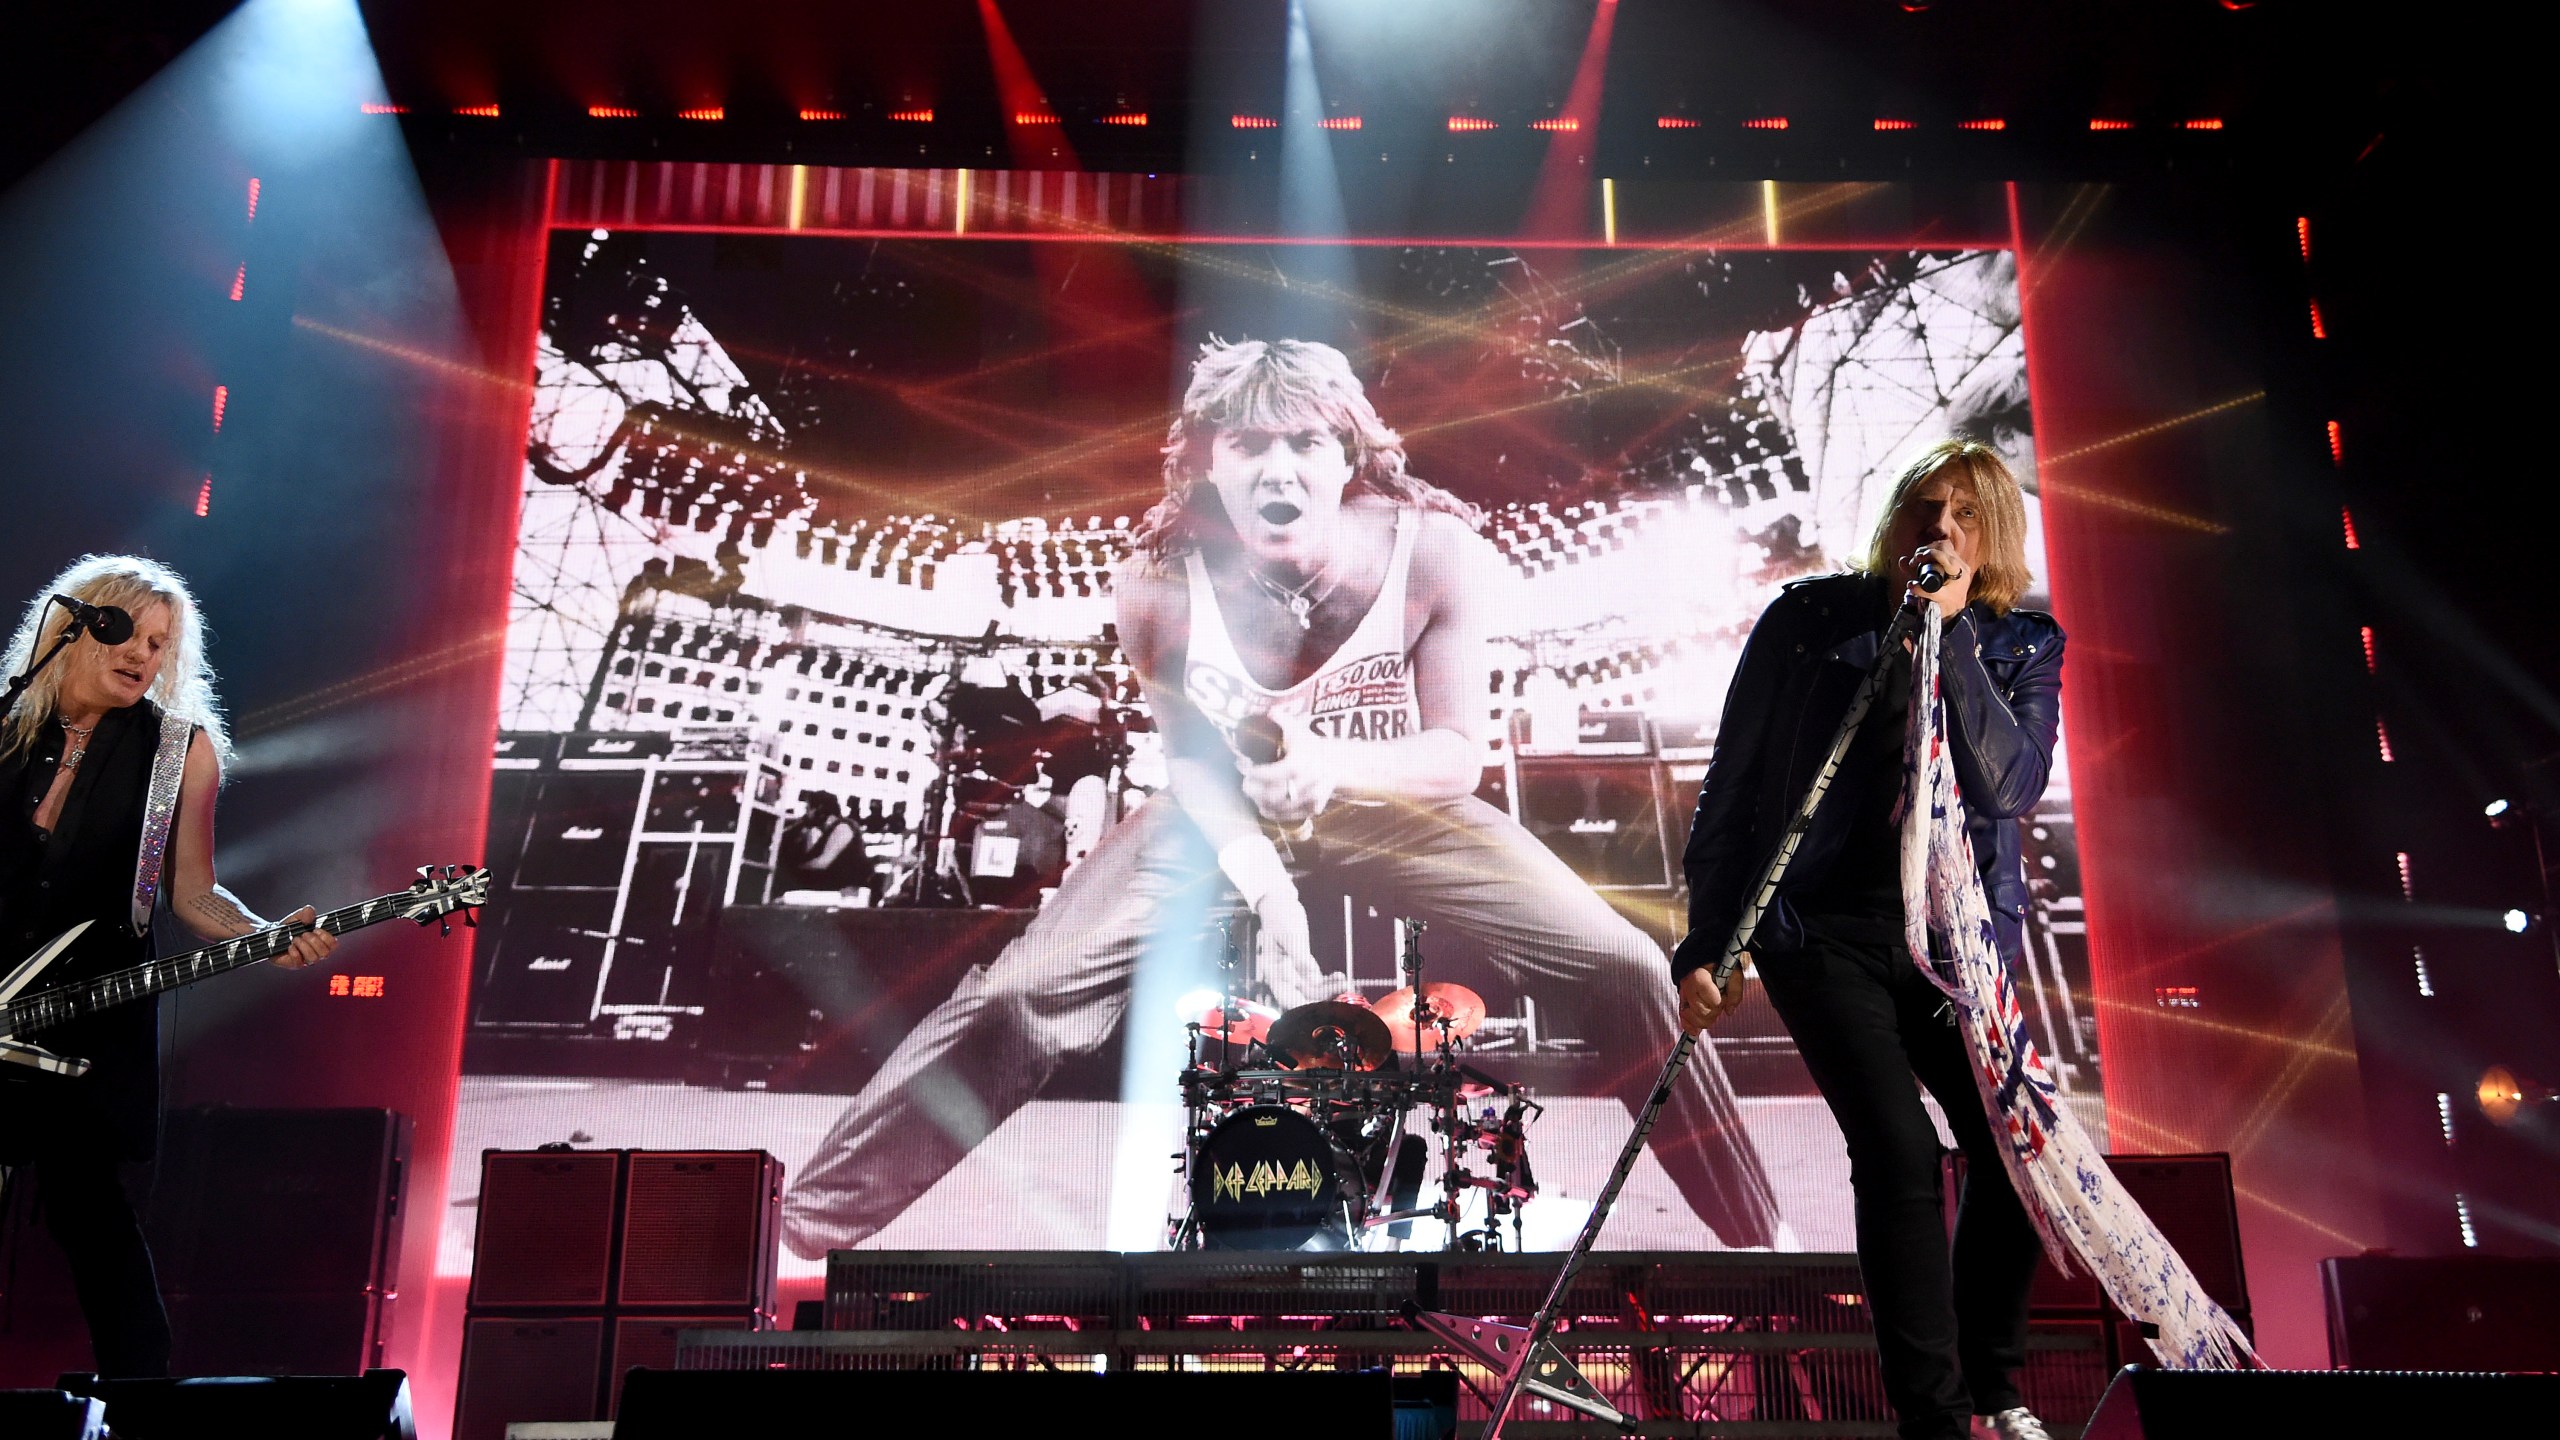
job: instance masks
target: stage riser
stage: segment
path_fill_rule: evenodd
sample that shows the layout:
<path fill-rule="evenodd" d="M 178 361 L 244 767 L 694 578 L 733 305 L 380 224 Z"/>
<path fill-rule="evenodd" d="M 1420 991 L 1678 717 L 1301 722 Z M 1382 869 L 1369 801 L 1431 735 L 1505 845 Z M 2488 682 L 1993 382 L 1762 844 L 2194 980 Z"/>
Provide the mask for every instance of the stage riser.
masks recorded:
<path fill-rule="evenodd" d="M 1266 1369 L 1456 1369 L 1474 1389 L 1461 1389 L 1461 1418 L 1481 1422 L 1491 1381 L 1401 1319 L 1404 1304 L 1526 1323 L 1555 1277 L 1555 1256 L 1268 1256 L 840 1251 L 830 1255 L 826 1332 L 684 1335 L 676 1363 L 686 1369 L 1260 1372 Z M 1559 1344 L 1620 1409 L 1666 1427 L 1658 1433 L 1764 1435 L 1892 1434 L 1856 1261 L 1844 1255 L 1619 1252 L 1596 1255 L 1568 1294 Z M 2089 1415 L 2108 1377 L 2101 1325 L 2095 1317 L 2035 1325 L 2023 1384 L 2031 1404 L 2065 1435 Z M 1544 1407 L 1522 1411 L 1512 1435 L 1617 1433 Z"/>

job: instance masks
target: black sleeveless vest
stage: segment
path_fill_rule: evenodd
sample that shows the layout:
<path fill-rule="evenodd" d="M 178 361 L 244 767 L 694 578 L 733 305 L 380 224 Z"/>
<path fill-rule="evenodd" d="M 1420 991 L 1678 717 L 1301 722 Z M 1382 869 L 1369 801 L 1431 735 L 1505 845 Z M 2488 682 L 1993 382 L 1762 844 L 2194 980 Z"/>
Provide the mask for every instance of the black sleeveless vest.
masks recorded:
<path fill-rule="evenodd" d="M 0 929 L 0 974 L 82 919 L 95 922 L 32 986 L 43 988 L 146 962 L 153 957 L 152 936 L 132 933 L 130 906 L 150 777 L 159 737 L 160 711 L 148 700 L 101 716 L 51 835 L 35 827 L 36 810 L 56 775 L 67 737 L 59 724 L 48 724 L 33 744 L 0 760 Z M 156 996 L 19 1038 L 93 1063 L 82 1078 L 0 1073 L 0 1162 L 62 1150 L 108 1153 L 119 1159 L 148 1159 L 155 1139 L 158 1093 L 158 1002 Z"/>

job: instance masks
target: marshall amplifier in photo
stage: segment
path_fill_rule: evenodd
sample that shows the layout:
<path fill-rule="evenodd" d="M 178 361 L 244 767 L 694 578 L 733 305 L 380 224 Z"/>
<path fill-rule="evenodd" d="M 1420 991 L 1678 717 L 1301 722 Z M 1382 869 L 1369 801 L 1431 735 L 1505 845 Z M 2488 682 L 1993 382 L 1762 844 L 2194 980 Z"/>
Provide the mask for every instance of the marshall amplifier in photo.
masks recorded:
<path fill-rule="evenodd" d="M 1648 758 L 1523 757 L 1519 762 L 1519 818 L 1524 825 L 1596 890 L 1666 889 L 1673 883 L 1658 766 Z M 1641 720 L 1634 728 L 1641 745 Z"/>

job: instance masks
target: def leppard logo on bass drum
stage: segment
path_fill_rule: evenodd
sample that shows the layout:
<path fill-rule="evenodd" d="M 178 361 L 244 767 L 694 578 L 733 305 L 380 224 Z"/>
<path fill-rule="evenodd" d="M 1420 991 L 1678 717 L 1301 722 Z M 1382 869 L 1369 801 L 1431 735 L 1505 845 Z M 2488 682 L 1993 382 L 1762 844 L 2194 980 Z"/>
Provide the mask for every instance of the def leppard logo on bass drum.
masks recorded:
<path fill-rule="evenodd" d="M 1301 1192 L 1310 1197 L 1318 1196 L 1322 1181 L 1306 1161 L 1301 1160 L 1285 1171 L 1270 1162 L 1257 1161 L 1249 1173 L 1239 1164 L 1232 1164 L 1222 1172 L 1212 1172 L 1212 1200 L 1239 1199 L 1248 1194 L 1258 1198 L 1273 1193 Z"/>

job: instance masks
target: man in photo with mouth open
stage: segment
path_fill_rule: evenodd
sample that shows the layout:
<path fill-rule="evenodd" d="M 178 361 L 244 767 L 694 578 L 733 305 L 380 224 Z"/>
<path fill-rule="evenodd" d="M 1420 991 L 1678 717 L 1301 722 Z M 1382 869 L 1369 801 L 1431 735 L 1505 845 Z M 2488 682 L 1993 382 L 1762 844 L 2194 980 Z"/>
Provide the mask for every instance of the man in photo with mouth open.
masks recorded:
<path fill-rule="evenodd" d="M 911 1032 L 825 1137 L 786 1202 L 787 1241 L 809 1258 L 876 1233 L 1041 1087 L 1062 1062 L 1105 1045 L 1128 1010 L 1132 977 L 1155 937 L 1238 895 L 1256 914 L 1259 977 L 1282 1007 L 1325 998 L 1342 987 L 1316 964 L 1299 883 L 1315 872 L 1379 909 L 1462 935 L 1564 1023 L 1601 1037 L 1614 1093 L 1638 1107 L 1680 1028 L 1664 954 L 1519 824 L 1474 796 L 1487 750 L 1483 600 L 1503 578 L 1471 505 L 1409 474 L 1399 436 L 1381 421 L 1343 354 L 1322 343 L 1286 340 L 1205 345 L 1165 447 L 1166 498 L 1147 515 L 1115 580 L 1119 634 L 1167 744 L 1169 787 L 1103 838 L 1027 931 Z M 1704 1047 L 1675 1090 L 1651 1144 L 1698 1216 L 1730 1247 L 1776 1245 L 1781 1216 L 1720 1064 Z"/>

